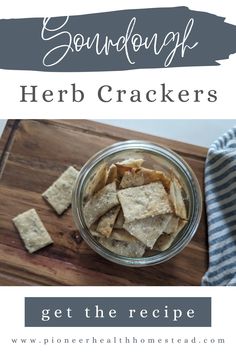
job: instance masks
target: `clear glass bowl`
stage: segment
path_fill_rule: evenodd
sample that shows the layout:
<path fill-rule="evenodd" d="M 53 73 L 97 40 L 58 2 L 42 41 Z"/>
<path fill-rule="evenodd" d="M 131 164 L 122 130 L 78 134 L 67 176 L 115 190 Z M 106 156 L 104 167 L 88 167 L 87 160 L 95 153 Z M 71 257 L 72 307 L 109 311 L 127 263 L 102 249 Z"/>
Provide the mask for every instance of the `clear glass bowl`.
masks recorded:
<path fill-rule="evenodd" d="M 140 267 L 154 265 L 168 260 L 183 250 L 191 240 L 195 233 L 199 224 L 202 212 L 202 193 L 197 179 L 194 173 L 187 163 L 177 154 L 171 150 L 157 144 L 145 141 L 131 140 L 114 144 L 100 151 L 87 161 L 81 170 L 75 185 L 72 197 L 72 208 L 74 221 L 82 237 L 93 250 L 105 258 L 111 261 L 125 266 Z M 186 195 L 184 196 L 188 213 L 188 221 L 185 227 L 181 230 L 170 248 L 165 251 L 138 258 L 132 258 L 121 256 L 110 251 L 102 246 L 91 234 L 85 222 L 83 214 L 83 208 L 85 193 L 90 180 L 95 171 L 104 161 L 110 165 L 129 158 L 144 159 L 144 167 L 152 169 L 161 170 L 169 175 L 173 172 L 179 179 L 182 185 Z"/>

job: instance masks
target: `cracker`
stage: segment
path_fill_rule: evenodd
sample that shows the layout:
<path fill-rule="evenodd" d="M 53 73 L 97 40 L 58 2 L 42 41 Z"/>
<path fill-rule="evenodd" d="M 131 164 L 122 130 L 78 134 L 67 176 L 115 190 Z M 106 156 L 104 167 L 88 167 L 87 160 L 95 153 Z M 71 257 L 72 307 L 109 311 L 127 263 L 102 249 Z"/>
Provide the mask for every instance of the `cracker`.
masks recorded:
<path fill-rule="evenodd" d="M 124 229 L 126 230 L 132 235 L 147 246 L 147 247 L 152 248 L 157 240 L 163 232 L 171 218 L 171 215 L 165 214 L 167 215 L 160 215 L 152 217 L 148 217 L 144 219 L 136 220 L 132 222 L 124 224 Z"/>
<path fill-rule="evenodd" d="M 183 199 L 182 192 L 182 188 L 179 182 L 176 177 L 173 177 L 173 178 L 170 184 L 170 194 L 169 192 L 170 199 L 173 205 L 174 211 L 176 215 L 183 219 L 187 219 L 187 213 L 185 204 Z"/>
<path fill-rule="evenodd" d="M 162 234 L 158 239 L 156 243 L 153 248 L 154 249 L 158 251 L 162 251 L 162 252 L 168 249 L 172 244 L 174 240 L 174 238 L 172 234 Z"/>
<path fill-rule="evenodd" d="M 154 249 L 160 251 L 164 251 L 168 249 L 173 243 L 176 238 L 180 232 L 184 227 L 186 225 L 187 221 L 179 219 L 178 227 L 177 228 L 175 232 L 170 234 L 165 234 L 165 233 L 159 237 L 153 248 Z"/>
<path fill-rule="evenodd" d="M 132 171 L 132 169 L 135 169 L 140 168 L 144 161 L 143 159 L 130 159 L 126 160 L 123 161 L 119 162 L 118 162 L 115 164 L 117 168 L 117 178 L 120 179 L 122 178 L 125 172 Z"/>
<path fill-rule="evenodd" d="M 137 240 L 132 241 L 134 242 L 124 242 L 112 239 L 103 238 L 99 238 L 99 242 L 101 245 L 109 250 L 114 253 L 122 256 L 134 258 L 137 257 L 142 257 L 145 251 L 145 245 L 144 245 L 140 242 Z"/>
<path fill-rule="evenodd" d="M 142 165 L 144 161 L 143 159 L 137 159 L 129 158 L 131 159 L 127 159 L 117 163 L 116 165 L 129 167 L 134 168 L 140 168 Z"/>
<path fill-rule="evenodd" d="M 59 215 L 60 215 L 71 205 L 72 193 L 75 182 L 79 174 L 79 170 L 78 172 L 74 167 L 70 166 L 62 174 L 42 195 L 42 196 L 51 206 L 57 213 Z"/>
<path fill-rule="evenodd" d="M 135 238 L 129 233 L 125 230 L 123 229 L 119 229 L 121 230 L 113 230 L 112 235 L 111 233 L 110 239 L 115 239 L 113 240 L 121 241 L 129 243 L 135 242 L 138 240 Z"/>
<path fill-rule="evenodd" d="M 109 167 L 108 174 L 108 175 L 106 183 L 107 184 L 114 182 L 117 178 L 117 166 L 114 164 L 113 164 Z"/>
<path fill-rule="evenodd" d="M 170 180 L 162 171 L 158 171 L 145 168 L 140 168 L 138 169 L 133 169 L 129 171 L 126 171 L 123 176 L 120 184 L 120 188 L 126 188 L 144 185 L 147 184 L 158 181 L 161 181 L 166 188 L 168 189 L 170 184 Z"/>
<path fill-rule="evenodd" d="M 128 166 L 124 166 L 122 165 L 116 164 L 117 170 L 117 180 L 120 181 L 121 181 L 122 178 L 125 173 L 128 172 L 132 171 L 133 168 Z"/>
<path fill-rule="evenodd" d="M 53 243 L 51 238 L 39 217 L 35 209 L 31 209 L 13 218 L 13 222 L 19 232 L 22 239 L 27 250 L 32 253 Z"/>
<path fill-rule="evenodd" d="M 86 189 L 85 195 L 84 199 L 88 200 L 96 193 L 100 190 L 106 185 L 108 174 L 108 167 L 106 163 L 103 163 L 95 170 L 90 178 L 88 185 Z"/>
<path fill-rule="evenodd" d="M 172 213 L 172 209 L 169 201 L 168 196 L 161 182 L 155 182 L 143 186 L 130 188 L 125 189 L 118 191 L 118 197 L 124 214 L 125 222 L 128 223 L 137 220 L 146 218 L 150 216 L 154 216 L 164 214 Z"/>
<path fill-rule="evenodd" d="M 120 209 L 120 211 L 116 220 L 114 227 L 114 229 L 121 229 L 123 228 L 124 220 L 124 215 L 122 209 Z"/>
<path fill-rule="evenodd" d="M 103 215 L 109 210 L 119 204 L 119 201 L 117 197 L 116 184 L 115 182 L 112 183 L 107 185 L 102 189 L 95 194 L 85 205 L 83 210 L 86 223 L 88 227 L 89 227 Z"/>
<path fill-rule="evenodd" d="M 137 239 L 126 231 L 127 230 L 121 229 L 117 230 L 113 230 L 109 238 L 110 240 L 114 240 L 119 241 L 130 243 L 138 241 L 137 240 Z M 91 234 L 96 237 L 101 238 L 105 238 L 105 236 L 101 234 L 96 231 L 93 231 L 91 228 L 90 230 Z"/>
<path fill-rule="evenodd" d="M 177 230 L 179 223 L 179 217 L 177 217 L 174 215 L 172 215 L 164 231 L 167 234 L 175 233 Z"/>
<path fill-rule="evenodd" d="M 99 233 L 106 237 L 109 237 L 111 234 L 117 217 L 120 210 L 120 206 L 116 206 L 110 210 L 100 218 L 99 223 L 98 221 L 97 232 Z"/>

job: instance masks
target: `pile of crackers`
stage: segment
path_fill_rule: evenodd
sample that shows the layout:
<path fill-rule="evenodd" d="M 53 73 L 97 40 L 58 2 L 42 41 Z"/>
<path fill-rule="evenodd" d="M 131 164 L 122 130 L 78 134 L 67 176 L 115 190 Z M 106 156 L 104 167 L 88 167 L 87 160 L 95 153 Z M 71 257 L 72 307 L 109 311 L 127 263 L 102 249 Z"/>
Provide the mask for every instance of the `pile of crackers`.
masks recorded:
<path fill-rule="evenodd" d="M 166 251 L 172 244 L 179 233 L 187 223 L 187 214 L 186 201 L 184 197 L 185 192 L 180 182 L 173 172 L 168 176 L 162 171 L 145 168 L 143 159 L 130 159 L 108 166 L 105 162 L 93 173 L 85 193 L 83 212 L 86 224 L 92 236 L 96 238 L 101 245 L 112 252 L 122 256 L 131 257 L 142 257 L 148 255 L 152 250 L 154 253 Z"/>

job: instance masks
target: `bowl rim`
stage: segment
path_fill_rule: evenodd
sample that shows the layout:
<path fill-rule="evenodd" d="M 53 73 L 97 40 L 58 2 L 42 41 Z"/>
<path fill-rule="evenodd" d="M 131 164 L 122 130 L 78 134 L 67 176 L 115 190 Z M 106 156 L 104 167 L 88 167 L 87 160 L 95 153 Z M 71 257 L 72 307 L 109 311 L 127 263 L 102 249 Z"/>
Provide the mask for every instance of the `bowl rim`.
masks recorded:
<path fill-rule="evenodd" d="M 132 267 L 138 267 L 151 266 L 165 262 L 172 258 L 182 251 L 189 243 L 195 234 L 199 225 L 202 214 L 203 204 L 202 192 L 197 178 L 194 172 L 187 162 L 178 154 L 174 151 L 158 143 L 144 140 L 124 140 L 110 145 L 99 151 L 89 158 L 82 168 L 76 180 L 72 194 L 72 211 L 74 222 L 84 241 L 98 254 L 108 260 L 121 265 Z M 184 229 L 179 232 L 181 237 L 178 242 L 174 242 L 171 248 L 151 256 L 134 258 L 122 256 L 108 250 L 96 241 L 86 225 L 83 215 L 83 211 L 79 207 L 78 197 L 80 195 L 87 178 L 96 167 L 106 158 L 121 152 L 124 152 L 128 150 L 132 150 L 149 153 L 158 154 L 162 153 L 162 156 L 173 163 L 178 170 L 188 177 L 187 180 L 192 192 L 193 196 L 197 198 L 197 202 L 193 197 L 192 202 L 198 207 L 194 214 L 193 225 L 188 222 Z M 175 165 L 178 160 L 179 166 Z M 194 209 L 194 204 L 191 208 Z"/>

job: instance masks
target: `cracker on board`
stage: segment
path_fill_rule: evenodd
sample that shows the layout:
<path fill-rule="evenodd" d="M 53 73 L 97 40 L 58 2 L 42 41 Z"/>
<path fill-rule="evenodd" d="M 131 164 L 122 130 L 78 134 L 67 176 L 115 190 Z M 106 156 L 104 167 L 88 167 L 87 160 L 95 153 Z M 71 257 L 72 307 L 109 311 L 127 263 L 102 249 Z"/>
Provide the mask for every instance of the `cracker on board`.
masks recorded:
<path fill-rule="evenodd" d="M 111 234 L 117 217 L 120 210 L 120 206 L 119 205 L 111 209 L 100 218 L 97 227 L 97 232 L 105 236 L 105 237 L 109 237 Z"/>
<path fill-rule="evenodd" d="M 85 199 L 88 200 L 97 192 L 103 188 L 106 184 L 108 175 L 108 167 L 106 163 L 102 163 L 93 173 L 87 186 L 85 193 Z"/>
<path fill-rule="evenodd" d="M 129 171 L 126 171 L 123 176 L 120 183 L 120 188 L 126 188 L 144 185 L 147 184 L 158 181 L 161 181 L 166 188 L 168 189 L 170 184 L 170 180 L 162 171 L 158 171 L 145 168 L 140 167 L 142 168 L 137 169 L 133 169 Z"/>
<path fill-rule="evenodd" d="M 163 234 L 159 237 L 154 246 L 153 249 L 160 251 L 164 251 L 168 249 L 173 243 L 176 238 L 180 232 L 184 227 L 186 225 L 187 221 L 179 219 L 178 227 L 177 228 L 175 232 L 170 234 Z"/>
<path fill-rule="evenodd" d="M 119 204 L 119 201 L 117 197 L 116 185 L 116 181 L 112 183 L 107 185 L 90 198 L 83 208 L 83 211 L 86 223 L 88 227 L 89 227 L 103 215 L 109 210 Z"/>
<path fill-rule="evenodd" d="M 131 222 L 135 220 L 143 219 L 150 216 L 154 216 L 164 214 L 172 213 L 172 208 L 169 201 L 168 195 L 165 190 L 161 182 L 155 182 L 142 186 L 129 188 L 118 191 L 118 197 L 124 213 L 125 223 Z"/>
<path fill-rule="evenodd" d="M 108 174 L 108 175 L 106 183 L 107 184 L 114 182 L 117 178 L 117 166 L 114 164 L 113 164 L 109 167 Z"/>
<path fill-rule="evenodd" d="M 117 217 L 116 221 L 114 225 L 114 229 L 122 229 L 123 227 L 124 221 L 124 217 L 122 208 L 121 208 Z"/>
<path fill-rule="evenodd" d="M 75 182 L 80 172 L 73 167 L 71 166 L 66 169 L 56 181 L 42 194 L 42 196 L 51 206 L 57 213 L 59 215 L 60 215 L 71 205 L 72 193 Z"/>
<path fill-rule="evenodd" d="M 187 219 L 187 213 L 185 204 L 183 199 L 182 192 L 182 188 L 179 182 L 176 177 L 173 176 L 173 177 L 170 184 L 170 199 L 173 205 L 174 211 L 176 215 L 183 219 Z"/>
<path fill-rule="evenodd" d="M 116 254 L 127 257 L 133 257 L 131 258 L 138 257 L 142 257 L 145 251 L 145 247 L 142 243 L 137 240 L 133 240 L 133 242 L 126 242 L 108 238 L 99 238 L 99 243 L 104 247 Z"/>
<path fill-rule="evenodd" d="M 132 222 L 124 224 L 124 229 L 143 243 L 148 247 L 152 249 L 155 243 L 165 229 L 169 221 L 170 221 L 171 215 L 167 214 L 163 215 L 159 215 L 152 217 L 148 217 L 144 219 L 136 220 Z"/>
<path fill-rule="evenodd" d="M 31 209 L 13 218 L 13 222 L 17 229 L 22 239 L 27 250 L 32 253 L 53 243 L 52 239 L 44 226 L 35 209 Z"/>

